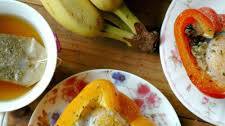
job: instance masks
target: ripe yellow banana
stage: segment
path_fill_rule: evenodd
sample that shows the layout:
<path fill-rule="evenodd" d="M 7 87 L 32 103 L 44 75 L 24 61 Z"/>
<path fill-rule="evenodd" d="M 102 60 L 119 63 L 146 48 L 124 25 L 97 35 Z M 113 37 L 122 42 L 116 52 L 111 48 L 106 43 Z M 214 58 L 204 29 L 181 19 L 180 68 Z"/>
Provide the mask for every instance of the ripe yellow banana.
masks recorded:
<path fill-rule="evenodd" d="M 42 3 L 47 10 L 51 15 L 58 23 L 62 25 L 69 30 L 84 36 L 93 37 L 99 35 L 101 30 L 103 29 L 103 20 L 99 12 L 98 11 L 89 0 L 41 0 Z"/>
<path fill-rule="evenodd" d="M 117 9 L 118 8 L 120 7 L 123 2 L 123 0 L 91 0 L 92 3 L 99 9 L 105 11 L 109 11 L 110 12 Z"/>
<path fill-rule="evenodd" d="M 131 12 L 127 7 L 123 1 L 117 0 L 91 0 L 92 3 L 99 9 L 103 11 L 105 11 L 106 10 L 111 12 L 118 16 L 130 29 L 134 35 L 133 36 L 131 39 L 125 39 L 131 45 L 143 51 L 149 51 L 153 52 L 157 42 L 159 39 L 158 33 L 156 32 L 148 32 L 147 30 L 140 20 L 134 15 Z M 116 1 L 117 4 L 113 4 L 112 1 Z M 108 9 L 109 7 L 108 6 L 110 6 L 113 9 Z M 104 5 L 109 5 L 107 6 L 106 6 Z M 113 28 L 114 30 L 116 29 L 114 28 Z M 112 17 L 107 17 L 110 18 Z M 108 34 L 107 32 L 106 34 Z"/>
<path fill-rule="evenodd" d="M 127 31 L 131 32 L 131 30 L 127 25 L 127 24 L 122 21 L 122 20 L 112 13 L 107 12 L 103 12 L 102 15 L 104 19 L 105 20 L 112 23 L 113 24 L 119 28 L 124 30 Z"/>
<path fill-rule="evenodd" d="M 132 13 L 131 12 L 127 7 L 125 4 L 122 4 L 120 7 L 113 11 L 114 15 L 115 14 L 129 26 L 131 30 L 134 34 L 137 34 L 137 31 L 135 27 L 135 24 L 140 23 L 138 24 L 142 24 L 138 18 Z"/>
<path fill-rule="evenodd" d="M 44 6 L 50 14 L 54 17 L 56 21 L 62 25 L 67 29 L 80 35 L 91 37 L 101 36 L 110 38 L 118 40 L 125 43 L 129 46 L 136 47 L 142 51 L 146 51 L 150 52 L 154 51 L 155 44 L 158 40 L 158 34 L 155 32 L 148 32 L 145 27 L 130 11 L 123 2 L 123 0 L 41 0 Z M 100 9 L 102 11 L 107 11 L 105 16 L 104 13 L 100 13 Z M 114 16 L 107 14 L 109 12 L 114 13 Z M 108 21 L 109 22 L 104 22 L 104 19 Z M 115 25 L 111 25 L 110 22 Z"/>

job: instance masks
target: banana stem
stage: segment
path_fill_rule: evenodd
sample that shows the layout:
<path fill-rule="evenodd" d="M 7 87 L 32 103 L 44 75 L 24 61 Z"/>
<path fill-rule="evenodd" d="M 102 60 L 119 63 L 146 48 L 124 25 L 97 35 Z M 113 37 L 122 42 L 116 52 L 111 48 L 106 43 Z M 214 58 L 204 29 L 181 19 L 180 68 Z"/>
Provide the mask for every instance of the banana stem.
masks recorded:
<path fill-rule="evenodd" d="M 127 6 L 123 3 L 120 7 L 113 12 L 115 14 L 128 25 L 131 30 L 134 34 L 138 34 L 137 33 L 135 26 L 136 23 L 141 23 L 135 15 L 129 10 Z"/>
<path fill-rule="evenodd" d="M 128 8 L 125 4 L 124 2 L 119 8 L 112 12 L 116 15 L 125 23 L 126 23 L 131 30 L 134 35 L 131 39 L 124 39 L 127 41 L 134 47 L 140 49 L 141 51 L 148 52 L 154 52 L 156 48 L 157 43 L 159 40 L 159 35 L 158 33 L 154 31 L 152 32 L 148 32 L 146 28 L 142 22 L 137 19 L 137 18 Z"/>
<path fill-rule="evenodd" d="M 126 24 L 120 19 L 115 15 L 111 13 L 105 12 L 102 13 L 104 19 L 112 23 L 121 29 L 131 32 L 131 29 L 126 25 L 128 24 Z"/>
<path fill-rule="evenodd" d="M 102 34 L 103 37 L 111 38 L 117 40 L 118 40 L 125 43 L 130 47 L 132 46 L 130 42 L 127 40 L 132 39 L 133 39 L 134 35 L 133 33 L 123 30 L 109 24 L 105 24 L 104 26 L 104 30 Z"/>

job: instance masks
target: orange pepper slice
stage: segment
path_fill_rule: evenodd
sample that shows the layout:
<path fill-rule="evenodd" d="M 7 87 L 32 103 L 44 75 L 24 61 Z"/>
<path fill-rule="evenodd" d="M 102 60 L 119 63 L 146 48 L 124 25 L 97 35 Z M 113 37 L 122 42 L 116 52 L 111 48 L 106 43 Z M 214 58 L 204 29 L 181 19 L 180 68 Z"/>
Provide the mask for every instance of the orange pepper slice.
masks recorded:
<path fill-rule="evenodd" d="M 121 93 L 119 93 L 119 96 L 120 106 L 122 106 L 119 113 L 129 122 L 130 126 L 155 126 L 155 123 L 151 121 L 151 120 L 147 118 L 142 115 L 139 108 L 135 102 L 130 99 L 130 98 L 125 95 Z"/>
<path fill-rule="evenodd" d="M 189 25 L 195 22 L 200 26 L 206 36 L 212 38 L 217 30 L 216 27 L 212 21 L 198 10 L 194 9 L 187 9 L 182 12 L 177 18 L 174 27 L 174 31 L 176 42 L 179 52 L 182 61 L 188 75 L 193 84 L 202 92 L 207 95 L 216 98 L 225 98 L 225 88 L 221 86 L 214 81 L 212 79 L 208 74 L 199 67 L 195 58 L 192 54 L 191 51 L 190 42 L 189 44 L 189 39 L 185 33 L 185 28 Z"/>

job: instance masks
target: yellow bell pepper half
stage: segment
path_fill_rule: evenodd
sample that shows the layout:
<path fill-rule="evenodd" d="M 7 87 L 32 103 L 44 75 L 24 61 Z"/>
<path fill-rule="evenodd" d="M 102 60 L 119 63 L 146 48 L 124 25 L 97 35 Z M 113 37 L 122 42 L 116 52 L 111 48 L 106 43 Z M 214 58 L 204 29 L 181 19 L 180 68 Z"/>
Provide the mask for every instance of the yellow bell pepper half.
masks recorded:
<path fill-rule="evenodd" d="M 154 126 L 154 123 L 150 120 L 141 115 L 139 108 L 136 104 L 135 102 L 134 102 L 126 96 L 118 91 L 116 89 L 113 84 L 109 81 L 105 80 L 97 80 L 93 81 L 84 88 L 78 95 L 65 109 L 56 123 L 55 126 L 75 126 L 76 122 L 82 117 L 82 114 L 88 114 L 90 111 L 86 109 L 91 107 L 91 111 L 92 110 L 98 107 L 105 108 L 106 110 L 110 110 L 110 111 L 119 113 L 121 117 L 125 119 L 129 124 L 131 126 Z"/>

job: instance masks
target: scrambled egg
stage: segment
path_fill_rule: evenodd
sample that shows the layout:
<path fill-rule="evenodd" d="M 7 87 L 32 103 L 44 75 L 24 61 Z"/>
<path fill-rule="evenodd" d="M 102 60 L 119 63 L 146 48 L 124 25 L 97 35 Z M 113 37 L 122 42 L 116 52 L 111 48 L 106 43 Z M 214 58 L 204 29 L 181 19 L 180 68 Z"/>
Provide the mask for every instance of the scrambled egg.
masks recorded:
<path fill-rule="evenodd" d="M 212 79 L 225 86 L 225 34 L 220 34 L 222 35 L 219 35 L 212 40 L 210 42 L 207 49 L 206 54 L 206 61 L 208 68 L 208 72 Z"/>
<path fill-rule="evenodd" d="M 80 119 L 79 120 L 75 126 L 129 126 L 129 125 L 118 113 L 108 110 L 107 110 L 103 108 L 97 108 L 91 112 L 86 116 Z"/>

